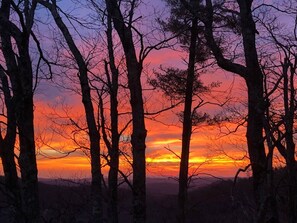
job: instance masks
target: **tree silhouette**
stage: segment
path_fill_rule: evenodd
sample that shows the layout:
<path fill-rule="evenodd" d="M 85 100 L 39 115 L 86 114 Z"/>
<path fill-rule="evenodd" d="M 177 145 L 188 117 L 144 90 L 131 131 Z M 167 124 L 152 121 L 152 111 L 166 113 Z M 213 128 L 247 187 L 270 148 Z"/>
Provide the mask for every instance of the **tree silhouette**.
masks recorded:
<path fill-rule="evenodd" d="M 132 123 L 133 127 L 131 139 L 133 158 L 133 214 L 134 222 L 145 222 L 146 216 L 146 185 L 145 181 L 146 177 L 145 150 L 146 147 L 145 142 L 147 132 L 145 128 L 143 103 L 141 81 L 141 76 L 143 65 L 143 60 L 138 61 L 132 33 L 133 12 L 136 2 L 137 1 L 131 1 L 130 15 L 127 25 L 125 21 L 119 6 L 119 2 L 115 0 L 110 1 L 106 1 L 107 10 L 112 19 L 114 27 L 119 36 L 125 53 L 126 65 L 127 67 L 128 85 L 130 93 L 132 112 Z"/>
<path fill-rule="evenodd" d="M 70 32 L 66 25 L 59 14 L 57 5 L 55 0 L 51 3 L 48 1 L 39 1 L 39 3 L 46 7 L 51 13 L 58 27 L 62 33 L 75 60 L 78 66 L 80 87 L 81 87 L 82 101 L 84 108 L 87 123 L 89 139 L 90 146 L 91 168 L 91 172 L 92 180 L 91 184 L 92 200 L 92 222 L 103 222 L 102 193 L 102 187 L 101 182 L 102 178 L 100 156 L 100 131 L 99 133 L 100 126 L 97 125 L 91 96 L 91 91 L 89 83 L 88 72 L 88 68 L 87 64 L 82 55 L 80 51 L 76 45 Z"/>
<path fill-rule="evenodd" d="M 4 129 L 2 128 L 0 139 L 0 155 L 4 172 L 4 176 L 5 180 L 4 182 L 8 201 L 13 205 L 15 209 L 15 213 L 16 213 L 14 222 L 19 222 L 21 213 L 21 201 L 20 186 L 19 186 L 17 170 L 15 159 L 15 155 L 14 151 L 16 139 L 16 127 L 15 108 L 11 91 L 9 88 L 9 84 L 7 76 L 3 67 L 1 67 L 0 72 L 1 86 L 1 90 L 3 94 L 4 100 L 3 108 L 6 108 L 6 115 L 4 109 L 3 110 L 3 116 L 6 117 L 6 121 Z M 4 135 L 3 137 L 2 132 L 5 128 Z"/>
<path fill-rule="evenodd" d="M 261 21 L 261 23 L 268 34 L 269 39 L 268 40 L 274 47 L 274 58 L 267 56 L 262 64 L 262 69 L 265 74 L 264 85 L 267 107 L 265 113 L 265 119 L 264 124 L 267 144 L 270 145 L 269 158 L 273 160 L 273 149 L 276 148 L 285 161 L 287 173 L 288 191 L 287 195 L 288 201 L 288 222 L 295 222 L 297 215 L 297 200 L 296 189 L 297 185 L 296 172 L 296 160 L 295 156 L 296 152 L 294 136 L 295 132 L 294 124 L 295 120 L 296 104 L 295 94 L 296 56 L 296 36 L 290 29 L 288 33 L 278 26 L 273 15 L 271 20 L 270 18 L 265 21 L 265 17 Z M 280 12 L 281 8 L 275 8 L 276 13 Z M 280 32 L 286 32 L 286 35 L 280 35 Z"/>
<path fill-rule="evenodd" d="M 9 78 L 12 89 L 15 113 L 15 119 L 19 135 L 19 141 L 20 149 L 18 162 L 20 167 L 22 188 L 22 210 L 24 214 L 23 221 L 37 222 L 39 218 L 39 205 L 38 192 L 37 169 L 35 151 L 34 128 L 34 111 L 33 96 L 34 92 L 32 63 L 30 55 L 30 39 L 34 22 L 34 16 L 37 4 L 37 1 L 25 1 L 18 5 L 13 1 L 5 0 L 1 2 L 0 17 L 0 29 L 2 45 L 2 52 L 5 59 L 6 68 L 6 74 Z M 11 16 L 12 12 L 16 17 Z"/>
<path fill-rule="evenodd" d="M 185 7 L 202 21 L 204 25 L 204 35 L 207 44 L 215 58 L 219 67 L 230 72 L 237 74 L 245 80 L 247 88 L 248 100 L 247 139 L 248 150 L 250 158 L 253 174 L 254 190 L 257 206 L 257 222 L 263 222 L 265 218 L 265 205 L 267 197 L 266 184 L 266 157 L 263 139 L 263 121 L 265 105 L 264 101 L 263 74 L 258 60 L 258 56 L 256 44 L 256 34 L 258 33 L 253 16 L 252 8 L 253 0 L 244 1 L 238 0 L 231 3 L 230 7 L 222 2 L 218 2 L 214 4 L 212 0 L 208 0 L 199 8 L 199 12 L 193 10 L 187 1 L 181 0 Z M 224 27 L 236 33 L 240 32 L 242 38 L 244 61 L 245 65 L 236 62 L 231 58 L 227 58 L 222 49 L 222 42 L 220 37 L 215 37 L 215 23 L 219 24 L 223 23 L 221 27 Z M 219 16 L 224 14 L 224 18 Z M 227 22 L 223 19 L 228 18 Z"/>

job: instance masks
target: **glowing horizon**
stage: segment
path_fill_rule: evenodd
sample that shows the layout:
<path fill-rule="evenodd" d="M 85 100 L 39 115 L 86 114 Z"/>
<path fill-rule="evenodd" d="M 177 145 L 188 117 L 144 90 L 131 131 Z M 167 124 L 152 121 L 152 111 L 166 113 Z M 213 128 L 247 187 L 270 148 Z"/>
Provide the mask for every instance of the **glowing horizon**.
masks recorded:
<path fill-rule="evenodd" d="M 59 129 L 52 125 L 52 121 L 60 121 L 55 119 L 66 118 L 65 120 L 70 119 L 64 114 L 66 113 L 83 124 L 85 119 L 80 96 L 73 94 L 63 94 L 54 92 L 50 95 L 39 93 L 35 102 L 36 107 L 35 114 L 37 149 L 37 160 L 40 178 L 90 178 L 90 163 L 88 158 L 69 138 L 74 130 L 73 128 L 65 126 L 65 128 Z M 248 160 L 241 158 L 246 154 L 245 147 L 245 129 L 241 128 L 237 134 L 221 137 L 226 128 L 215 126 L 202 125 L 195 128 L 191 141 L 189 174 L 194 173 L 199 166 L 199 172 L 208 173 L 220 177 L 230 177 L 234 176 L 238 168 L 247 166 Z M 146 127 L 147 131 L 146 146 L 147 177 L 151 177 L 178 176 L 179 166 L 180 161 L 178 157 L 181 151 L 181 135 L 182 133 L 181 124 L 176 114 L 183 108 L 179 107 L 174 111 L 168 111 L 157 116 L 157 120 L 146 119 Z M 146 108 L 154 111 L 166 107 L 166 99 L 157 92 L 151 100 L 147 101 Z M 120 162 L 122 172 L 131 172 L 131 166 L 122 159 Z M 88 146 L 87 136 L 81 136 L 82 143 Z M 204 81 L 210 83 L 211 75 L 204 75 Z M 56 159 L 76 149 L 78 150 L 61 159 Z M 232 82 L 234 78 L 231 74 L 225 82 Z M 106 176 L 109 167 L 103 167 L 103 174 Z M 203 110 L 213 112 L 214 107 L 208 107 Z M 106 148 L 101 141 L 101 149 L 106 154 Z M 230 128 L 234 128 L 233 124 L 225 124 Z M 130 130 L 127 131 L 127 137 L 122 137 L 129 139 Z M 219 78 L 224 79 L 226 74 L 221 74 Z M 121 112 L 125 112 L 126 107 L 121 107 Z M 130 153 L 129 144 L 126 149 Z M 226 83 L 223 89 L 229 87 Z M 38 90 L 42 92 L 43 86 Z M 240 81 L 236 84 L 240 87 Z M 158 59 L 162 62 L 162 57 Z"/>

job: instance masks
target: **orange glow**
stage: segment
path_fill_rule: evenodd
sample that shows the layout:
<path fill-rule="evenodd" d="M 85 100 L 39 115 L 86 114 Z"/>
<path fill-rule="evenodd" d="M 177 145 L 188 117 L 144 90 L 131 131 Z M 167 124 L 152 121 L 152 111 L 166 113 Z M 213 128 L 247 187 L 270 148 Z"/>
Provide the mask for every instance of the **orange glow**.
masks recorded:
<path fill-rule="evenodd" d="M 76 94 L 67 92 L 47 95 L 52 92 L 45 87 L 45 91 L 41 86 L 37 91 L 35 102 L 35 127 L 37 147 L 37 159 L 39 173 L 39 177 L 50 178 L 64 177 L 65 178 L 90 178 L 90 163 L 89 159 L 70 138 L 71 135 L 75 132 L 74 128 L 67 124 L 71 118 L 78 120 L 78 124 L 85 125 L 84 111 L 81 101 L 81 96 Z M 200 126 L 195 129 L 191 139 L 189 174 L 198 173 L 207 173 L 219 176 L 234 176 L 238 168 L 243 167 L 248 163 L 248 159 L 241 159 L 246 153 L 245 146 L 245 129 L 241 128 L 236 134 L 231 135 L 221 138 L 227 128 L 220 128 L 217 126 Z M 156 117 L 157 122 L 150 119 L 146 119 L 146 127 L 148 132 L 146 141 L 147 151 L 146 149 L 147 177 L 172 176 L 178 176 L 181 147 L 181 135 L 182 133 L 181 124 L 176 114 L 181 111 L 182 105 L 172 111 L 168 111 L 161 114 Z M 148 65 L 155 68 L 162 64 L 166 66 L 174 65 L 185 66 L 182 62 L 181 58 L 186 56 L 178 53 L 174 54 L 172 50 L 165 50 L 160 54 L 158 50 L 149 55 L 148 60 Z M 152 112 L 168 107 L 168 100 L 159 93 L 149 94 L 144 93 L 146 111 Z M 213 74 L 202 75 L 205 83 L 222 80 L 224 84 L 224 88 L 228 88 L 228 83 L 233 81 L 232 75 L 228 76 L 224 74 L 216 75 L 215 81 Z M 130 109 L 129 100 L 124 94 L 120 100 L 119 112 L 126 112 Z M 120 164 L 122 171 L 126 172 L 131 170 L 131 164 L 123 157 L 121 157 Z M 85 133 L 79 133 L 76 139 L 82 144 L 87 146 L 87 138 Z M 131 118 L 129 114 L 120 118 L 121 129 Z M 240 92 L 240 96 L 242 95 L 241 82 L 238 82 L 236 92 Z M 124 149 L 131 156 L 130 145 L 126 145 Z M 207 106 L 204 110 L 213 112 L 216 108 Z M 124 134 L 128 136 L 132 133 L 130 126 Z M 103 169 L 103 174 L 106 176 L 108 169 L 107 165 Z M 52 124 L 52 121 L 63 124 L 57 126 Z M 64 157 L 66 153 L 74 150 L 78 150 Z M 106 153 L 106 149 L 102 142 L 102 149 Z M 230 130 L 235 127 L 229 124 Z M 107 107 L 106 111 L 107 115 L 109 111 Z M 105 105 L 108 107 L 108 101 Z M 106 162 L 102 159 L 103 164 Z"/>
<path fill-rule="evenodd" d="M 237 134 L 228 136 L 221 138 L 216 138 L 222 130 L 215 126 L 205 126 L 199 128 L 192 136 L 191 142 L 189 174 L 203 173 L 211 174 L 216 176 L 233 177 L 238 168 L 246 166 L 248 162 L 247 158 L 241 160 L 245 153 L 245 147 L 244 128 Z M 43 178 L 60 178 L 64 177 L 77 178 L 90 178 L 90 164 L 89 159 L 80 149 L 66 157 L 59 159 L 49 159 L 45 157 L 50 157 L 54 158 L 63 157 L 65 153 L 73 150 L 76 146 L 72 141 L 67 140 L 60 135 L 51 136 L 51 130 L 46 122 L 42 122 L 45 113 L 50 113 L 52 110 L 41 101 L 36 106 L 38 112 L 36 116 L 36 120 L 39 132 L 42 137 L 50 146 L 41 144 L 37 150 L 41 152 L 38 156 L 38 162 L 39 176 Z M 147 155 L 146 159 L 147 165 L 147 173 L 148 177 L 170 176 L 178 177 L 180 158 L 179 160 L 181 145 L 181 130 L 180 123 L 177 122 L 171 114 L 170 119 L 175 120 L 174 125 L 167 126 L 157 122 L 146 120 L 146 126 L 148 131 L 147 142 Z M 83 113 L 82 106 L 78 103 L 72 107 L 71 112 L 78 117 Z M 120 161 L 121 170 L 126 172 L 131 170 L 131 165 L 122 157 Z M 62 132 L 66 135 L 73 130 L 65 128 Z M 107 176 L 108 166 L 103 167 L 103 174 Z M 159 117 L 168 120 L 168 113 Z M 127 147 L 128 154 L 130 152 L 129 146 Z M 101 163 L 106 163 L 103 159 Z M 228 125 L 231 129 L 231 124 Z"/>
<path fill-rule="evenodd" d="M 176 139 L 168 139 L 164 140 L 156 141 L 152 142 L 152 145 L 158 146 L 162 145 L 166 145 L 174 143 L 180 143 L 180 140 Z"/>

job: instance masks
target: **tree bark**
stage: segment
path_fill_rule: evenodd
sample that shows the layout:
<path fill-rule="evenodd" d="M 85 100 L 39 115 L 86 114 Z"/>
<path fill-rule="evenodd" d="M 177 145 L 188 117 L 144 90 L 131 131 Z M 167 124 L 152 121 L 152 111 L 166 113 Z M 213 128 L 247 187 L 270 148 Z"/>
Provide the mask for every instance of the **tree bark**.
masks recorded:
<path fill-rule="evenodd" d="M 187 79 L 186 88 L 186 92 L 184 106 L 183 122 L 182 135 L 182 146 L 180 166 L 179 175 L 179 191 L 178 195 L 179 215 L 178 219 L 180 223 L 186 222 L 186 205 L 187 201 L 188 179 L 189 157 L 190 149 L 190 145 L 192 130 L 192 110 L 193 88 L 193 84 L 195 76 L 195 65 L 196 45 L 198 32 L 197 25 L 198 21 L 196 17 L 192 19 L 191 36 L 191 40 L 189 50 L 190 48 L 189 58 Z"/>
<path fill-rule="evenodd" d="M 141 82 L 142 62 L 137 60 L 136 52 L 133 40 L 131 25 L 126 26 L 123 16 L 121 13 L 117 0 L 106 1 L 108 13 L 112 16 L 114 26 L 120 38 L 125 54 L 126 63 L 128 74 L 128 85 L 130 92 L 130 102 L 132 109 L 132 122 L 133 126 L 131 139 L 133 158 L 133 222 L 137 223 L 146 222 L 146 173 L 145 150 L 146 147 L 145 142 L 147 132 L 145 128 L 143 103 Z"/>

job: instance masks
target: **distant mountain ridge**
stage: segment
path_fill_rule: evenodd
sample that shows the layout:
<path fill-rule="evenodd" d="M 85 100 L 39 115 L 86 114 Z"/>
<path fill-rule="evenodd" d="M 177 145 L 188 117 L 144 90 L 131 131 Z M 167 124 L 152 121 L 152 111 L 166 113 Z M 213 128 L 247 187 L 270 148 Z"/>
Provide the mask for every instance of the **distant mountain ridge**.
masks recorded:
<path fill-rule="evenodd" d="M 41 205 L 41 213 L 46 222 L 81 223 L 88 223 L 91 214 L 90 197 L 90 179 L 78 179 L 74 180 L 68 179 L 47 179 L 41 178 L 39 181 L 39 190 Z M 233 222 L 234 214 L 241 216 L 242 209 L 234 209 L 233 203 L 231 196 L 233 181 L 226 179 L 219 181 L 213 178 L 205 178 L 197 181 L 189 191 L 188 223 L 196 223 L 198 218 L 200 222 L 211 223 L 228 223 Z M 147 181 L 147 223 L 159 223 L 168 222 L 173 223 L 177 222 L 176 218 L 177 208 L 177 198 L 178 182 L 172 179 L 160 178 L 148 178 Z M 119 189 L 119 207 L 120 223 L 132 222 L 131 210 L 132 206 L 132 194 L 128 186 L 121 186 Z M 251 181 L 248 179 L 240 179 L 237 184 L 234 196 L 237 203 L 241 203 L 242 207 L 247 207 L 253 203 L 251 192 Z M 13 210 L 2 208 L 0 206 L 0 223 L 10 223 L 8 219 Z M 107 202 L 107 196 L 103 198 Z M 245 223 L 246 221 L 240 221 Z"/>

